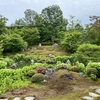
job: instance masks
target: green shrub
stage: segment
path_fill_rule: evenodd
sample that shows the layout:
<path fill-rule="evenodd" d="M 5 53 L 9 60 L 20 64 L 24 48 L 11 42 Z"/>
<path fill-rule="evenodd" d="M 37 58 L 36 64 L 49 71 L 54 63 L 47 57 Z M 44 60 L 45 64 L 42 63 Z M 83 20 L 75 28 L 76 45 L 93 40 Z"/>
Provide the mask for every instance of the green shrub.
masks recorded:
<path fill-rule="evenodd" d="M 55 57 L 55 61 L 57 62 L 58 61 L 62 61 L 60 62 L 67 63 L 69 60 L 69 63 L 73 63 L 74 61 L 73 57 L 75 56 L 70 55 L 72 56 L 59 56 Z"/>
<path fill-rule="evenodd" d="M 31 77 L 35 74 L 36 74 L 36 71 L 34 70 L 29 70 L 27 74 L 30 78 Z"/>
<path fill-rule="evenodd" d="M 97 81 L 97 76 L 94 74 L 90 74 L 91 79 L 95 81 L 96 79 Z"/>
<path fill-rule="evenodd" d="M 68 52 L 72 53 L 76 52 L 76 51 L 78 47 L 81 43 L 81 33 L 76 31 L 71 32 L 67 33 L 65 37 L 61 43 L 64 49 Z"/>
<path fill-rule="evenodd" d="M 7 57 L 8 58 L 6 58 L 3 60 L 7 63 L 7 67 L 11 66 L 14 62 L 13 60 Z"/>
<path fill-rule="evenodd" d="M 97 75 L 98 73 L 97 69 L 95 68 L 88 68 L 86 71 L 87 75 L 90 76 L 92 74 Z"/>
<path fill-rule="evenodd" d="M 76 66 L 72 66 L 71 70 L 75 72 L 79 72 L 78 67 Z"/>
<path fill-rule="evenodd" d="M 97 77 L 100 77 L 100 62 L 89 62 L 86 67 L 86 69 L 91 68 L 95 68 L 97 71 Z"/>
<path fill-rule="evenodd" d="M 5 69 L 7 67 L 7 63 L 4 61 L 0 61 L 0 69 Z"/>
<path fill-rule="evenodd" d="M 15 62 L 18 62 L 25 59 L 25 55 L 23 54 L 16 54 L 13 59 L 14 59 Z"/>
<path fill-rule="evenodd" d="M 87 65 L 89 61 L 98 62 L 100 62 L 100 46 L 95 45 L 91 44 L 83 44 L 79 46 L 75 54 L 74 53 L 75 61 L 78 61 L 85 64 L 86 65 Z"/>
<path fill-rule="evenodd" d="M 76 65 L 77 67 L 78 65 L 78 70 L 79 72 L 83 72 L 84 74 L 85 70 L 85 65 L 83 63 L 79 63 L 77 60 Z"/>
<path fill-rule="evenodd" d="M 42 82 L 45 78 L 43 74 L 39 73 L 38 73 L 34 75 L 33 75 L 31 79 L 32 84 L 33 83 L 37 83 Z"/>

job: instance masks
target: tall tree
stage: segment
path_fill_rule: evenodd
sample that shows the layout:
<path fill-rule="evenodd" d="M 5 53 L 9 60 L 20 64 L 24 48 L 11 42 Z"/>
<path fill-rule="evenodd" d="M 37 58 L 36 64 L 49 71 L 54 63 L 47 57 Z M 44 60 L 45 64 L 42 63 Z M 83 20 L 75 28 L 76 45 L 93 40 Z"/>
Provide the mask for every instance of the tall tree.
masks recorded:
<path fill-rule="evenodd" d="M 0 16 L 0 35 L 4 33 L 5 31 L 5 29 L 6 21 L 9 20 L 1 15 Z"/>
<path fill-rule="evenodd" d="M 27 25 L 35 25 L 35 17 L 38 15 L 37 12 L 33 11 L 35 10 L 28 9 L 24 12 L 25 16 L 25 19 L 24 19 Z"/>
<path fill-rule="evenodd" d="M 55 41 L 55 40 L 57 36 L 56 27 L 63 25 L 61 26 L 66 27 L 67 23 L 67 20 L 63 18 L 63 14 L 62 11 L 58 5 L 53 5 L 51 6 L 50 6 L 46 8 L 43 9 L 41 13 L 41 15 L 44 21 L 45 29 L 46 30 L 48 31 L 44 32 L 44 34 L 46 38 L 45 40 L 47 41 L 56 42 L 58 41 Z"/>
<path fill-rule="evenodd" d="M 90 43 L 100 45 L 100 16 L 90 16 L 90 21 L 93 21 L 91 23 L 87 25 L 86 30 L 87 30 L 88 40 Z"/>

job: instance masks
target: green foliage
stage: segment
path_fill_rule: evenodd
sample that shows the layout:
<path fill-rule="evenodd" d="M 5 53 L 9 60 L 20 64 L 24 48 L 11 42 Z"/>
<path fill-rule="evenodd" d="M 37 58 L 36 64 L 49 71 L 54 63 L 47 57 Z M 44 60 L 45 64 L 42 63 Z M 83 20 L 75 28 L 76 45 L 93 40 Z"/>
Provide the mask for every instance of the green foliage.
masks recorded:
<path fill-rule="evenodd" d="M 14 62 L 13 59 L 11 59 L 7 57 L 8 58 L 6 58 L 2 61 L 5 61 L 7 63 L 7 67 L 11 66 Z"/>
<path fill-rule="evenodd" d="M 32 83 L 38 83 L 42 82 L 45 78 L 43 74 L 38 73 L 34 75 L 33 75 L 31 79 Z"/>
<path fill-rule="evenodd" d="M 7 66 L 7 62 L 4 61 L 0 61 L 0 69 L 5 69 Z"/>
<path fill-rule="evenodd" d="M 100 36 L 100 16 L 90 16 L 90 20 L 93 21 L 92 23 L 88 24 L 86 28 L 87 34 L 87 40 L 90 42 L 88 43 L 100 45 L 100 40 L 99 42 Z"/>
<path fill-rule="evenodd" d="M 64 63 L 71 63 L 75 62 L 74 61 L 72 54 L 71 56 L 59 56 L 55 57 L 55 61 L 58 62 L 56 61 L 60 61 Z M 68 62 L 68 61 L 69 61 L 70 62 Z"/>
<path fill-rule="evenodd" d="M 34 70 L 29 70 L 27 74 L 30 78 L 31 77 L 35 74 L 36 74 L 36 71 Z"/>
<path fill-rule="evenodd" d="M 7 19 L 8 18 L 2 17 L 4 16 L 0 15 L 0 35 L 5 33 L 6 29 L 5 26 Z"/>
<path fill-rule="evenodd" d="M 61 42 L 62 46 L 67 52 L 74 53 L 77 49 L 81 43 L 81 33 L 76 31 L 68 33 L 67 33 L 63 41 Z"/>
<path fill-rule="evenodd" d="M 97 75 L 98 73 L 97 69 L 95 68 L 90 68 L 86 69 L 86 74 L 89 76 L 91 76 L 91 74 Z"/>
<path fill-rule="evenodd" d="M 4 50 L 2 51 L 5 52 L 14 52 L 21 51 L 23 49 L 27 48 L 27 43 L 23 40 L 21 36 L 17 34 L 4 34 L 6 35 L 2 35 L 1 40 L 3 41 L 2 44 Z"/>
<path fill-rule="evenodd" d="M 84 74 L 85 70 L 85 65 L 83 63 L 79 63 L 78 61 L 75 63 L 78 68 L 79 73 L 80 72 L 83 72 Z"/>
<path fill-rule="evenodd" d="M 25 58 L 25 55 L 23 54 L 16 54 L 13 59 L 14 59 L 15 62 L 18 62 L 22 60 L 23 62 Z"/>
<path fill-rule="evenodd" d="M 86 69 L 91 68 L 95 68 L 97 71 L 97 77 L 100 77 L 100 62 L 89 62 L 86 67 Z"/>
<path fill-rule="evenodd" d="M 96 79 L 97 81 L 97 76 L 94 74 L 90 74 L 91 79 L 95 81 Z"/>
<path fill-rule="evenodd" d="M 21 30 L 23 33 L 22 38 L 23 36 L 23 39 L 29 44 L 27 45 L 31 45 L 29 46 L 35 45 L 39 43 L 40 35 L 39 37 L 39 32 L 37 28 L 22 28 Z"/>
<path fill-rule="evenodd" d="M 100 61 L 100 46 L 95 45 L 91 44 L 82 44 L 82 46 L 81 44 L 74 55 L 75 59 L 75 61 L 78 61 L 85 64 L 86 65 L 89 61 L 98 62 Z"/>

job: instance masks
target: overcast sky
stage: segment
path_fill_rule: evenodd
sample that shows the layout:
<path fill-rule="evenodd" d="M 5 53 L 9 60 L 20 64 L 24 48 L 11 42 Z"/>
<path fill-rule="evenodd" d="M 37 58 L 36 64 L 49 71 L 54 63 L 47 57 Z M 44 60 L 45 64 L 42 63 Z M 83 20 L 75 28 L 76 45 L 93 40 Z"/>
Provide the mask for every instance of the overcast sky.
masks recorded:
<path fill-rule="evenodd" d="M 16 19 L 23 18 L 24 16 L 24 11 L 27 9 L 31 9 L 35 11 L 40 14 L 43 8 L 44 9 L 46 7 L 53 5 L 59 5 L 61 9 L 63 12 L 64 17 L 68 19 L 69 19 L 70 14 L 71 15 L 76 16 L 75 18 L 81 20 L 81 22 L 83 25 L 89 23 L 89 16 L 91 15 L 95 15 L 100 16 L 100 0 L 0 0 L 0 14 L 8 18 L 10 20 L 7 23 L 7 25 L 9 25 L 15 21 Z"/>

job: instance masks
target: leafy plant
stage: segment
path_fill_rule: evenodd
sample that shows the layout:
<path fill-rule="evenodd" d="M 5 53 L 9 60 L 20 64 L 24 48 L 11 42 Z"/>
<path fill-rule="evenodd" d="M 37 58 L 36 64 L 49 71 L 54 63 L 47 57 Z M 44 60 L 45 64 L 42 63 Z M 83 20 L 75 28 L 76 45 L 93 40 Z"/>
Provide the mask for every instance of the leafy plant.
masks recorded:
<path fill-rule="evenodd" d="M 5 69 L 7 67 L 7 63 L 4 61 L 0 61 L 0 69 Z"/>
<path fill-rule="evenodd" d="M 36 74 L 36 71 L 34 70 L 29 70 L 27 74 L 30 78 L 31 77 L 35 74 Z"/>
<path fill-rule="evenodd" d="M 16 54 L 13 59 L 14 59 L 15 62 L 18 62 L 25 59 L 25 55 L 23 54 Z"/>
<path fill-rule="evenodd" d="M 97 81 L 97 76 L 94 74 L 90 74 L 91 79 L 95 81 L 96 79 Z"/>

